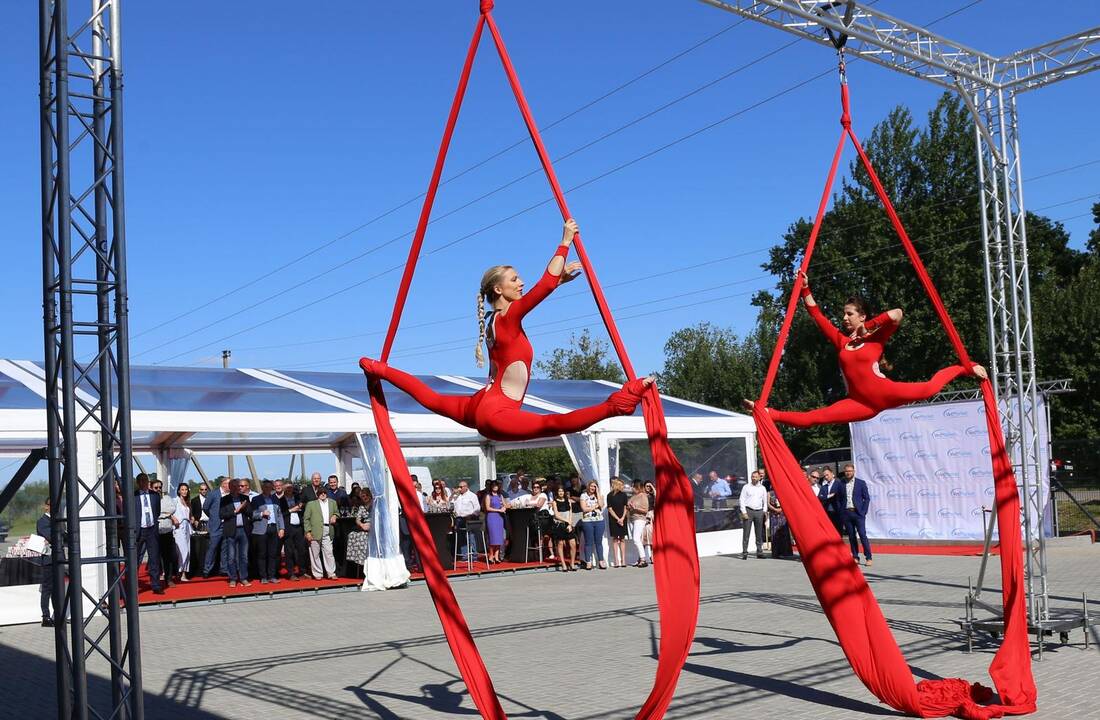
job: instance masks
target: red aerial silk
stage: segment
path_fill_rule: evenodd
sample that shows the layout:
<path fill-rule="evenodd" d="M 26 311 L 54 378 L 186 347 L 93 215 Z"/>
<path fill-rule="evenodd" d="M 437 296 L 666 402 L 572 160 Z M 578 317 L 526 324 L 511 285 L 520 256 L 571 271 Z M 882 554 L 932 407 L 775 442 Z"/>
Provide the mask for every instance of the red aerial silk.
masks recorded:
<path fill-rule="evenodd" d="M 654 463 L 657 498 L 654 523 L 655 579 L 661 630 L 657 671 L 651 691 L 636 718 L 656 720 L 664 716 L 693 641 L 699 602 L 699 567 L 695 536 L 693 495 L 689 479 L 669 446 L 661 401 L 655 386 L 650 386 L 641 402 Z M 473 701 L 484 718 L 501 719 L 506 717 L 490 678 L 438 558 L 399 443 L 392 428 L 382 387 L 377 377 L 367 376 L 372 408 L 380 440 L 412 538 L 421 558 L 425 577 L 449 645 Z M 572 217 L 493 17 L 491 0 L 480 0 L 481 12 L 468 50 L 398 292 L 380 360 L 388 360 L 415 269 L 451 139 L 483 29 L 488 26 L 509 81 L 563 218 Z M 629 379 L 636 376 L 579 234 L 573 242 L 613 345 Z"/>
<path fill-rule="evenodd" d="M 998 523 L 1000 530 L 1004 622 L 1004 639 L 989 669 L 1002 704 L 983 705 L 993 697 L 990 689 L 956 678 L 916 682 L 861 571 L 804 478 L 804 472 L 790 452 L 766 407 L 803 285 L 800 273 L 796 279 L 754 416 L 762 455 L 799 547 L 804 566 L 820 602 L 855 673 L 875 696 L 894 708 L 919 717 L 956 716 L 973 720 L 1035 712 L 1037 693 L 1031 671 L 1024 597 L 1019 497 L 990 381 L 981 382 L 995 482 Z M 842 130 L 801 266 L 803 273 L 808 269 L 846 138 L 850 139 L 953 346 L 961 366 L 969 368 L 972 364 L 958 333 L 850 123 L 847 83 L 841 86 Z"/>

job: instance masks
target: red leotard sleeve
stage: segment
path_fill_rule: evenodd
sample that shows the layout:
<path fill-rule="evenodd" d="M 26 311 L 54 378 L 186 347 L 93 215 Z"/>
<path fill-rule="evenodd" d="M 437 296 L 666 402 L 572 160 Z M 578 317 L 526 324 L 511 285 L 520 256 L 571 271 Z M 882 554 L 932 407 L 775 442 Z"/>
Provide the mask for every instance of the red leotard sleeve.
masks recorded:
<path fill-rule="evenodd" d="M 806 308 L 808 313 L 818 326 L 823 335 L 836 347 L 841 350 L 849 339 L 831 324 L 821 311 L 819 306 L 806 304 Z"/>
<path fill-rule="evenodd" d="M 560 273 L 556 275 L 549 272 L 549 265 L 541 278 L 527 293 L 511 304 L 504 316 L 517 322 L 549 295 L 560 283 L 561 277 Z M 567 258 L 570 246 L 560 245 L 549 263 L 553 263 L 556 257 Z"/>
<path fill-rule="evenodd" d="M 898 328 L 898 324 L 891 318 L 888 312 L 883 312 L 863 325 L 868 331 L 873 333 L 872 340 L 880 344 L 885 344 Z"/>

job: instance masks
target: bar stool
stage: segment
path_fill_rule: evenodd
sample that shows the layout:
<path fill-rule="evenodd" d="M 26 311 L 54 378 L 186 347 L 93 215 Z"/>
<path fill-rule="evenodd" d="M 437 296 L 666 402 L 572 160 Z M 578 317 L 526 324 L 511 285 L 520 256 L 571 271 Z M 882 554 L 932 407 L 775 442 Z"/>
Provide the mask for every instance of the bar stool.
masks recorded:
<path fill-rule="evenodd" d="M 456 527 L 454 531 L 455 536 L 453 565 L 457 567 L 460 546 L 459 539 L 461 533 L 465 533 L 466 563 L 468 572 L 472 572 L 475 568 L 477 563 L 477 556 L 485 553 L 479 552 L 475 542 L 472 554 L 470 551 L 471 545 L 480 535 L 483 551 L 487 546 L 485 520 L 480 516 L 473 516 L 465 519 L 465 529 Z M 486 568 L 490 566 L 486 560 Z"/>
<path fill-rule="evenodd" d="M 537 547 L 539 563 L 543 563 L 543 544 L 544 534 L 542 531 L 541 521 L 538 511 L 532 517 L 529 522 L 526 529 L 525 546 L 525 562 L 530 562 L 531 551 Z M 532 533 L 533 528 L 536 538 L 536 546 L 532 546 L 530 542 Z"/>

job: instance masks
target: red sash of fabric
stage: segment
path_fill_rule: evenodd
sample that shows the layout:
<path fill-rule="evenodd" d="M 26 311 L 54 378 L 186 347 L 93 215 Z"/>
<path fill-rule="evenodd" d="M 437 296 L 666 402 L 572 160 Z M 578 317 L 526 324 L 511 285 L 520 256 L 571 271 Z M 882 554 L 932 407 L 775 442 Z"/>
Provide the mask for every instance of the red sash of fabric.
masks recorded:
<path fill-rule="evenodd" d="M 800 273 L 796 277 L 762 390 L 753 414 L 763 458 L 796 540 L 808 576 L 846 656 L 858 677 L 874 695 L 894 708 L 919 717 L 957 716 L 974 720 L 1034 712 L 1037 693 L 1031 671 L 1024 598 L 1019 496 L 990 381 L 983 381 L 982 388 L 994 475 L 1000 542 L 1005 629 L 1002 644 L 989 668 L 1002 704 L 982 705 L 993 697 L 990 689 L 956 678 L 916 682 L 863 575 L 804 478 L 804 474 L 766 410 L 767 404 L 803 285 Z M 800 270 L 808 270 L 846 138 L 850 139 L 962 365 L 969 367 L 972 363 L 958 333 L 850 123 L 847 83 L 841 85 L 842 130 Z"/>
<path fill-rule="evenodd" d="M 670 446 L 659 394 L 653 385 L 643 398 L 643 413 L 653 458 L 657 493 L 654 524 L 655 582 L 661 628 L 657 673 L 651 691 L 636 718 L 656 720 L 664 716 L 693 641 L 699 602 L 699 567 L 695 536 L 693 495 L 690 482 Z M 438 558 L 399 443 L 391 425 L 381 382 L 368 378 L 374 416 L 380 440 L 412 538 L 421 558 L 426 580 L 449 645 L 472 699 L 484 718 L 506 718 L 490 678 Z M 572 217 L 497 26 L 491 14 L 492 0 L 480 0 L 481 13 L 473 34 L 412 243 L 380 358 L 384 363 L 389 357 L 420 252 L 453 132 L 483 29 L 487 25 L 563 218 Z M 636 376 L 579 233 L 573 241 L 611 341 L 629 379 Z"/>

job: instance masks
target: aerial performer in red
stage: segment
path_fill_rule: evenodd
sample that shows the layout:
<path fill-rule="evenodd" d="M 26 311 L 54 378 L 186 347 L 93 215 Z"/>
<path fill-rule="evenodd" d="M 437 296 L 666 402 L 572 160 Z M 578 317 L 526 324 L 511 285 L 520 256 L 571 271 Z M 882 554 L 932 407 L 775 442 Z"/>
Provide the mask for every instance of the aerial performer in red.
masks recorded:
<path fill-rule="evenodd" d="M 885 377 L 880 366 L 885 345 L 899 326 L 904 312 L 898 307 L 868 320 L 867 303 L 858 297 L 850 297 L 843 307 L 842 330 L 835 328 L 822 312 L 812 296 L 805 273 L 801 273 L 803 284 L 801 295 L 804 305 L 822 333 L 837 349 L 840 368 L 848 388 L 848 396 L 826 407 L 804 412 L 767 410 L 774 421 L 800 428 L 867 420 L 888 409 L 931 398 L 950 382 L 964 375 L 972 375 L 984 380 L 988 375 L 983 366 L 975 364 L 969 370 L 961 365 L 953 365 L 940 370 L 927 382 L 898 382 Z M 744 400 L 745 407 L 751 411 L 755 406 L 754 401 Z"/>
<path fill-rule="evenodd" d="M 363 357 L 359 364 L 366 374 L 388 381 L 412 397 L 427 409 L 478 431 L 485 437 L 500 441 L 525 440 L 577 432 L 609 417 L 633 414 L 646 389 L 653 381 L 652 376 L 627 382 L 602 403 L 563 414 L 542 415 L 521 410 L 530 378 L 533 349 L 522 327 L 522 319 L 560 285 L 578 278 L 581 262 L 565 263 L 578 228 L 573 218 L 565 222 L 562 240 L 540 280 L 525 295 L 524 284 L 513 267 L 508 265 L 492 266 L 483 276 L 477 299 L 479 336 L 475 352 L 479 367 L 485 365 L 481 342 L 487 345 L 490 363 L 487 386 L 472 395 L 444 395 L 433 390 L 417 378 L 373 359 Z M 493 309 L 485 314 L 486 302 Z"/>

